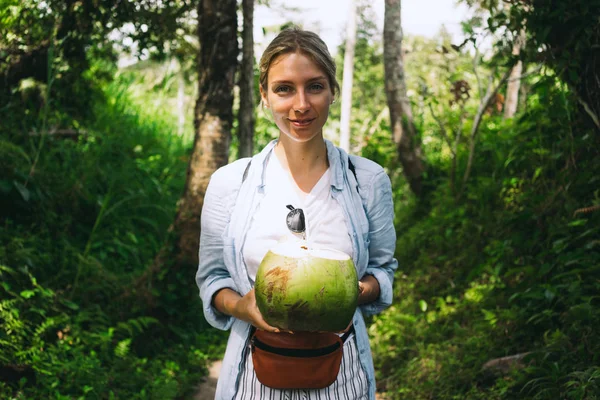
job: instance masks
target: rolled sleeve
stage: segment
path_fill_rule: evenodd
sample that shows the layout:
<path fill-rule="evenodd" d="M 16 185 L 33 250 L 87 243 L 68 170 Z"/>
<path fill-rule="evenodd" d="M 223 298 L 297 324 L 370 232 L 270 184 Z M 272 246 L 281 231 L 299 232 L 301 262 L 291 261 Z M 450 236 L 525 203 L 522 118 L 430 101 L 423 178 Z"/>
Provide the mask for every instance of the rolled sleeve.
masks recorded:
<path fill-rule="evenodd" d="M 235 286 L 233 280 L 229 277 L 223 277 L 215 278 L 214 276 L 209 279 L 204 280 L 200 287 L 200 294 L 203 304 L 203 312 L 206 320 L 214 327 L 218 329 L 225 330 L 230 329 L 234 321 L 233 317 L 229 316 L 218 311 L 212 304 L 212 300 L 215 294 L 221 289 L 228 288 L 235 290 Z"/>
<path fill-rule="evenodd" d="M 233 318 L 218 311 L 212 304 L 213 297 L 220 289 L 229 288 L 237 291 L 235 284 L 225 265 L 223 256 L 225 247 L 224 238 L 224 232 L 228 222 L 229 214 L 227 210 L 227 194 L 223 195 L 224 187 L 224 180 L 217 178 L 213 175 L 207 189 L 201 214 L 201 227 L 199 253 L 199 263 L 196 275 L 196 280 L 200 293 L 200 297 L 203 303 L 203 311 L 207 322 L 217 329 L 228 330 L 233 323 Z"/>
<path fill-rule="evenodd" d="M 379 313 L 391 305 L 393 298 L 393 286 L 394 274 L 398 266 L 398 262 L 394 257 L 396 242 L 396 233 L 394 225 L 394 211 L 391 187 L 391 183 L 386 173 L 382 170 L 374 177 L 371 189 L 371 194 L 366 200 L 366 210 L 369 223 L 369 262 L 365 273 L 376 278 L 380 287 L 380 294 L 377 300 L 360 306 L 363 314 L 370 315 Z"/>

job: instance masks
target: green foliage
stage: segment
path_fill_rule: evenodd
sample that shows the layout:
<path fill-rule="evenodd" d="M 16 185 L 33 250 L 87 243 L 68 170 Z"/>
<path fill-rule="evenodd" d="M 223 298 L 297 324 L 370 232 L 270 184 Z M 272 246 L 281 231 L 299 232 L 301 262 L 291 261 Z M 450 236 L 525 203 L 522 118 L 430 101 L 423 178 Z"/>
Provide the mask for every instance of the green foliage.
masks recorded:
<path fill-rule="evenodd" d="M 598 377 L 600 338 L 597 333 L 600 317 L 597 307 L 600 272 L 599 214 L 592 206 L 600 205 L 600 192 L 596 191 L 599 170 L 598 137 L 574 124 L 570 118 L 574 102 L 569 92 L 552 77 L 538 79 L 528 100 L 527 111 L 514 121 L 489 120 L 482 129 L 481 148 L 476 157 L 474 182 L 470 184 L 468 198 L 459 203 L 444 186 L 438 187 L 427 214 L 409 203 L 399 210 L 397 254 L 401 270 L 397 276 L 394 306 L 373 321 L 370 331 L 380 384 L 390 398 L 431 399 L 596 399 L 600 389 Z M 521 366 L 504 375 L 481 369 L 488 360 L 514 354 L 528 354 L 521 362 Z"/>
<path fill-rule="evenodd" d="M 590 126 L 600 129 L 600 90 L 597 83 L 599 78 L 600 62 L 598 51 L 600 44 L 600 26 L 598 22 L 600 6 L 600 0 L 576 0 L 569 2 L 557 0 L 539 0 L 503 2 L 496 0 L 460 0 L 477 9 L 479 13 L 470 21 L 462 26 L 474 41 L 477 36 L 490 33 L 495 36 L 496 45 L 502 58 L 509 58 L 512 45 L 517 37 L 523 33 L 527 36 L 519 57 L 527 62 L 541 62 L 552 70 L 567 84 L 581 106 L 580 112 L 587 120 Z M 474 29 L 473 25 L 482 29 Z"/>
<path fill-rule="evenodd" d="M 153 56 L 158 57 L 175 56 L 182 60 L 191 59 L 196 47 L 190 22 L 190 14 L 195 8 L 195 3 L 189 0 L 151 1 L 88 0 L 76 1 L 48 0 L 0 0 L 0 7 L 0 95 L 0 105 L 12 104 L 13 112 L 33 114 L 29 124 L 36 120 L 38 111 L 48 104 L 50 98 L 56 100 L 51 109 L 63 117 L 54 122 L 60 128 L 72 127 L 71 119 L 89 118 L 93 107 L 93 99 L 101 96 L 101 85 L 113 77 L 117 61 L 116 49 L 132 51 L 129 47 L 135 47 L 137 56 Z M 20 96 L 23 101 L 15 102 Z M 24 89 L 23 82 L 29 82 Z"/>
<path fill-rule="evenodd" d="M 197 288 L 188 274 L 165 296 L 158 296 L 160 303 L 153 308 L 129 296 L 134 283 L 165 242 L 184 183 L 187 163 L 187 147 L 181 139 L 173 135 L 173 125 L 160 118 L 159 105 L 148 103 L 142 108 L 132 102 L 129 90 L 131 79 L 122 75 L 96 99 L 93 118 L 80 122 L 80 135 L 73 140 L 27 134 L 32 127 L 14 120 L 17 116 L 5 112 L 2 116 L 6 134 L 0 142 L 0 192 L 0 338 L 0 397 L 21 399 L 76 398 L 129 399 L 172 399 L 187 395 L 206 371 L 207 360 L 222 350 L 222 337 L 211 331 L 202 331 L 204 322 L 192 303 L 197 301 Z M 5 371 L 10 372 L 11 379 L 5 379 Z M 157 314 L 157 308 L 168 315 Z"/>
<path fill-rule="evenodd" d="M 380 389 L 391 399 L 597 399 L 600 393 L 599 284 L 600 209 L 598 135 L 581 125 L 582 99 L 594 107 L 592 92 L 581 92 L 579 83 L 594 82 L 597 59 L 597 1 L 568 3 L 535 1 L 531 10 L 522 2 L 466 1 L 487 11 L 462 24 L 472 39 L 457 47 L 442 30 L 436 39 L 404 38 L 408 93 L 427 160 L 427 199 L 418 202 L 402 181 L 386 113 L 382 47 L 376 37 L 369 8 L 362 2 L 356 53 L 352 124 L 353 150 L 386 166 L 394 183 L 399 267 L 393 307 L 374 319 L 369 328 Z M 207 359 L 223 356 L 225 335 L 205 327 L 193 278 L 194 267 L 162 269 L 148 284 L 149 303 L 139 296 L 137 281 L 166 242 L 184 183 L 191 137 L 193 90 L 188 90 L 187 124 L 182 137 L 175 135 L 175 67 L 148 61 L 116 74 L 113 48 L 106 35 L 132 21 L 138 29 L 130 36 L 152 55 L 168 55 L 181 59 L 195 46 L 188 26 L 191 1 L 136 2 L 76 1 L 0 0 L 0 74 L 9 87 L 0 87 L 0 244 L 0 397 L 10 399 L 165 399 L 186 398 L 206 370 Z M 467 134 L 481 97 L 480 80 L 508 63 L 511 42 L 525 23 L 528 31 L 526 62 L 541 59 L 549 66 L 521 81 L 527 95 L 516 118 L 504 122 L 494 111 L 484 116 L 470 180 L 463 197 L 456 197 L 449 178 L 465 169 L 468 147 Z M 255 139 L 257 151 L 279 134 L 268 113 L 258 112 Z M 468 52 L 483 28 L 496 35 L 494 58 Z M 515 354 L 524 355 L 514 369 L 499 374 L 482 368 L 488 360 Z M 339 109 L 335 104 L 326 135 L 334 139 Z M 75 131 L 71 141 L 48 133 L 63 129 Z M 469 87 L 460 100 L 452 91 L 458 82 Z M 456 153 L 442 136 L 442 125 L 457 144 Z M 30 56 L 36 68 L 26 68 Z"/>
<path fill-rule="evenodd" d="M 81 309 L 77 304 L 68 300 L 62 295 L 38 284 L 36 279 L 24 269 L 16 270 L 0 265 L 2 279 L 0 310 L 0 343 L 4 351 L 0 355 L 0 364 L 16 367 L 23 366 L 33 369 L 32 382 L 23 377 L 17 382 L 9 382 L 0 387 L 4 399 L 11 395 L 37 399 L 82 397 L 109 398 L 174 398 L 188 373 L 172 360 L 156 358 L 151 360 L 132 354 L 129 348 L 130 343 L 146 333 L 148 326 L 156 322 L 153 318 L 141 317 L 120 322 L 115 326 L 107 325 L 109 318 L 100 310 Z M 176 347 L 171 350 L 188 363 L 188 367 L 203 368 L 205 356 L 197 351 L 182 355 L 182 349 Z M 94 328 L 84 328 L 91 323 Z M 25 289 L 18 292 L 14 289 Z"/>
<path fill-rule="evenodd" d="M 381 90 L 384 77 L 383 52 L 382 42 L 376 39 L 378 35 L 372 8 L 367 2 L 361 1 L 357 3 L 357 36 L 355 46 L 354 72 L 352 92 L 351 135 L 350 152 L 357 154 L 361 154 L 385 166 L 389 165 L 395 160 L 394 153 L 394 147 L 389 134 L 389 116 L 385 91 Z M 326 136 L 335 142 L 339 141 L 337 123 L 340 117 L 340 99 L 332 106 L 329 125 L 325 129 Z M 339 47 L 336 57 L 337 71 L 337 80 L 342 83 L 345 48 L 345 43 Z"/>

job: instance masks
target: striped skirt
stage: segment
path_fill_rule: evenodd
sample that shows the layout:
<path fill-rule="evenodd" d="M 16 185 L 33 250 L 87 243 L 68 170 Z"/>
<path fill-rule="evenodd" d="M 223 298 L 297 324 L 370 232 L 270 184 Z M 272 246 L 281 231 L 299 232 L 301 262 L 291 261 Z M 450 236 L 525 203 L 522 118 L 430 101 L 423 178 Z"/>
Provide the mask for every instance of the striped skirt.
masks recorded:
<path fill-rule="evenodd" d="M 273 389 L 263 385 L 259 382 L 254 372 L 251 351 L 246 350 L 245 360 L 235 398 L 237 400 L 358 400 L 368 400 L 368 381 L 360 363 L 354 334 L 351 334 L 344 343 L 343 356 L 337 379 L 332 385 L 322 389 Z"/>

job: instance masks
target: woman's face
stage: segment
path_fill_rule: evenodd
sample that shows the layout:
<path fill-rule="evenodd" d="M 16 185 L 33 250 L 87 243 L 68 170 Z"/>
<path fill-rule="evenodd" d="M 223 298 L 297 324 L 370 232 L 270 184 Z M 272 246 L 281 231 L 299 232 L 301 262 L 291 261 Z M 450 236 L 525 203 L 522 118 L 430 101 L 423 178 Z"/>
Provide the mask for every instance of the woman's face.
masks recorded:
<path fill-rule="evenodd" d="M 262 99 L 264 103 L 271 111 L 275 122 L 281 132 L 296 142 L 307 142 L 318 135 L 322 137 L 322 129 L 328 117 L 329 108 L 334 98 L 326 73 L 308 57 L 299 52 L 281 55 L 271 63 L 268 71 L 267 88 L 266 92 L 260 87 Z"/>

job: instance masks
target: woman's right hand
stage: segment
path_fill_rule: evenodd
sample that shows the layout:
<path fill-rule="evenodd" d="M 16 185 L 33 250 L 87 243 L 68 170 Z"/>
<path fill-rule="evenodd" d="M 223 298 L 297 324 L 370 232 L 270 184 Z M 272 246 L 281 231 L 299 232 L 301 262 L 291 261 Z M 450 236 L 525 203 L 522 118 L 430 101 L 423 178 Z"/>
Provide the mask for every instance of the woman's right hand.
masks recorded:
<path fill-rule="evenodd" d="M 264 320 L 256 303 L 255 290 L 253 289 L 238 300 L 235 306 L 233 313 L 236 318 L 243 320 L 253 325 L 258 329 L 277 333 L 281 331 L 278 328 L 271 326 Z"/>

